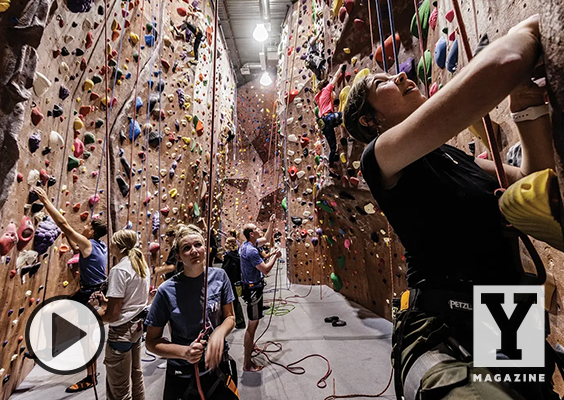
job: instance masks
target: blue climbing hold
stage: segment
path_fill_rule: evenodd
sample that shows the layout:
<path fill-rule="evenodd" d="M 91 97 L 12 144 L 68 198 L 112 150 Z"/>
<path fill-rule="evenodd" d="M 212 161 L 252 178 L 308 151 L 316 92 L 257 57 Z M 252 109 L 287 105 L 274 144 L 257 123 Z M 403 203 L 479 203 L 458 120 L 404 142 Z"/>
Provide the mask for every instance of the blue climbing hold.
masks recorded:
<path fill-rule="evenodd" d="M 132 75 L 129 71 L 128 73 L 126 73 L 125 77 L 126 79 L 130 79 Z"/>
<path fill-rule="evenodd" d="M 129 137 L 130 141 L 132 141 L 137 140 L 137 139 L 141 132 L 141 128 L 138 122 L 138 121 L 131 119 L 130 122 Z"/>
<path fill-rule="evenodd" d="M 448 55 L 446 62 L 446 67 L 449 72 L 453 73 L 455 72 L 457 68 L 458 58 L 458 43 L 456 39 L 455 39 Z"/>
<path fill-rule="evenodd" d="M 435 48 L 435 56 L 434 56 L 437 66 L 442 69 L 445 67 L 447 48 L 447 43 L 444 37 L 441 37 L 437 42 Z"/>
<path fill-rule="evenodd" d="M 148 35 L 145 35 L 145 44 L 150 47 L 152 47 L 155 43 L 155 39 L 154 35 L 150 34 L 146 34 Z"/>
<path fill-rule="evenodd" d="M 143 106 L 143 102 L 141 98 L 139 97 L 137 97 L 136 100 L 136 111 L 139 111 L 142 106 Z"/>
<path fill-rule="evenodd" d="M 141 184 L 136 184 L 135 187 L 136 190 L 139 190 L 141 188 Z"/>
<path fill-rule="evenodd" d="M 119 149 L 118 157 L 121 157 L 124 153 L 124 149 L 122 148 Z"/>

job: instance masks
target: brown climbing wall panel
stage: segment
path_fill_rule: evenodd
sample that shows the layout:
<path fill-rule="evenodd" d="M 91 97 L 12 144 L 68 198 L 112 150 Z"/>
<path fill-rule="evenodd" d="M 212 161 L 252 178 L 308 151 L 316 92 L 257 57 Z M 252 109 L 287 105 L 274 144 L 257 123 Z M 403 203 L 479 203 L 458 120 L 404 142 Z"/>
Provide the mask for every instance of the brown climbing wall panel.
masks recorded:
<path fill-rule="evenodd" d="M 4 149 L 11 152 L 17 161 L 13 175 L 7 173 L 13 160 L 2 160 L 0 170 L 5 171 L 8 184 L 3 184 L 4 205 L 0 204 L 1 228 L 3 233 L 10 221 L 19 224 L 23 215 L 29 215 L 36 227 L 43 213 L 27 205 L 29 190 L 39 179 L 32 175 L 28 185 L 28 174 L 33 170 L 42 171 L 41 178 L 52 178 L 46 188 L 56 207 L 60 209 L 73 227 L 80 231 L 89 223 L 92 210 L 89 199 L 96 194 L 100 197 L 93 214 L 106 220 L 108 183 L 105 158 L 101 162 L 106 126 L 109 133 L 109 146 L 104 156 L 109 157 L 110 211 L 112 231 L 129 226 L 140 233 L 140 242 L 154 268 L 169 250 L 160 238 L 169 224 L 196 222 L 199 215 L 206 217 L 206 193 L 210 174 L 209 161 L 221 146 L 221 133 L 226 126 L 232 126 L 236 88 L 223 38 L 219 37 L 217 44 L 215 135 L 212 152 L 210 146 L 213 85 L 213 10 L 209 2 L 198 2 L 210 33 L 200 48 L 198 63 L 191 64 L 192 42 L 174 30 L 184 21 L 176 9 L 186 5 L 180 1 L 145 2 L 141 0 L 107 1 L 108 43 L 105 47 L 104 16 L 104 1 L 93 2 L 90 11 L 79 14 L 71 13 L 63 2 L 35 1 L 13 3 L 0 20 L 0 37 L 4 38 L 18 30 L 27 37 L 23 53 L 19 39 L 2 54 L 2 75 L 9 76 L 16 53 L 21 55 L 20 75 L 16 74 L 12 85 L 21 84 L 19 104 L 2 104 L 1 126 Z M 73 257 L 61 235 L 40 258 L 38 269 L 16 268 L 16 259 L 36 243 L 30 244 L 21 251 L 14 249 L 1 259 L 5 272 L 1 275 L 0 338 L 4 343 L 0 359 L 3 398 L 7 398 L 34 364 L 23 357 L 25 343 L 18 340 L 32 311 L 43 299 L 58 295 L 69 295 L 80 286 L 76 264 L 68 266 L 67 261 Z M 215 181 L 224 179 L 225 165 L 219 156 L 213 165 L 214 194 L 212 224 L 218 226 L 220 187 Z M 129 135 L 133 117 L 138 124 L 139 136 L 131 142 Z M 153 255 L 148 252 L 148 242 L 162 243 L 160 251 Z M 111 104 L 110 118 L 106 121 L 106 106 Z M 18 140 L 16 149 L 9 148 L 14 137 Z M 134 174 L 130 179 L 125 167 L 129 165 Z M 9 85 L 3 81 L 0 86 L 5 92 Z M 19 129 L 17 119 L 23 119 L 23 127 Z M 104 67 L 105 50 L 109 60 Z M 109 89 L 106 94 L 106 71 Z M 16 179 L 16 171 L 24 179 Z M 136 95 L 139 102 L 136 114 Z"/>

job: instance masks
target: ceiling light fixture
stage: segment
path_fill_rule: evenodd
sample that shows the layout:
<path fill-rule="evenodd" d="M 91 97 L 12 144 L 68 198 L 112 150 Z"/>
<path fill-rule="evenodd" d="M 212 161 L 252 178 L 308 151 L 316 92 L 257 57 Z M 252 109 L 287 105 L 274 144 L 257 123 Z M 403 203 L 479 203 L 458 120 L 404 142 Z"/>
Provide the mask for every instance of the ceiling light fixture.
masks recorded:
<path fill-rule="evenodd" d="M 272 80 L 269 74 L 265 71 L 260 80 L 260 84 L 263 86 L 269 86 L 272 84 Z"/>
<path fill-rule="evenodd" d="M 257 24 L 255 29 L 253 33 L 253 38 L 259 42 L 263 42 L 268 39 L 268 32 L 266 29 L 264 24 L 260 23 L 258 24 Z"/>

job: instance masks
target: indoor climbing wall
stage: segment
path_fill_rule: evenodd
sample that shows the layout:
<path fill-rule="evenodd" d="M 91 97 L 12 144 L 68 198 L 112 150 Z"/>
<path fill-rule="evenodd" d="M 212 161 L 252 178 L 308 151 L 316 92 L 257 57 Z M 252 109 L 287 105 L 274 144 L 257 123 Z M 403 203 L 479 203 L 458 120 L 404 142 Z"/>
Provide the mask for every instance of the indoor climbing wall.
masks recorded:
<path fill-rule="evenodd" d="M 277 165 L 278 143 L 279 134 L 276 125 L 275 103 L 277 99 L 276 86 L 263 87 L 257 79 L 239 87 L 237 98 L 237 134 L 232 136 L 225 146 L 227 165 L 225 179 L 223 183 L 224 204 L 221 221 L 222 229 L 224 233 L 234 229 L 240 233 L 245 223 L 255 223 L 261 229 L 266 229 L 269 217 L 275 211 L 277 215 L 276 229 L 284 231 L 284 213 L 280 204 L 283 193 L 283 182 L 280 169 Z M 239 241 L 245 240 L 241 234 Z"/>
<path fill-rule="evenodd" d="M 221 152 L 223 130 L 233 124 L 236 87 L 223 38 L 218 36 L 216 68 L 214 72 L 214 11 L 209 2 L 191 2 L 202 11 L 200 25 L 206 33 L 196 62 L 193 51 L 193 34 L 182 27 L 187 14 L 187 3 L 180 1 L 146 1 L 142 0 L 58 2 L 43 0 L 14 3 L 0 15 L 0 37 L 11 38 L 5 47 L 1 65 L 3 76 L 1 90 L 10 96 L 3 96 L 0 129 L 1 146 L 10 156 L 0 161 L 3 182 L 0 209 L 2 234 L 14 231 L 20 240 L 12 249 L 2 246 L 1 262 L 6 267 L 0 276 L 2 291 L 0 328 L 3 350 L 0 355 L 0 370 L 3 398 L 7 398 L 34 364 L 24 358 L 25 344 L 23 338 L 26 322 L 34 308 L 45 299 L 57 295 L 70 295 L 79 287 L 78 260 L 30 190 L 36 185 L 44 187 L 54 204 L 77 231 L 82 232 L 93 218 L 110 219 L 111 231 L 128 227 L 139 232 L 141 244 L 152 267 L 158 266 L 169 250 L 162 239 L 167 226 L 180 222 L 193 223 L 206 214 L 210 172 L 213 184 L 212 225 L 218 226 L 221 194 L 218 181 L 224 177 L 225 163 L 217 156 L 211 172 L 210 160 Z M 212 117 L 215 131 L 212 143 Z"/>
<path fill-rule="evenodd" d="M 345 64 L 347 69 L 335 89 L 336 98 L 346 99 L 347 88 L 352 86 L 355 78 L 369 71 L 396 73 L 396 67 L 417 83 L 422 92 L 437 93 L 467 62 L 460 42 L 460 32 L 450 0 L 424 1 L 418 4 L 421 19 L 425 62 L 423 60 L 413 1 L 391 1 L 394 26 L 392 31 L 388 2 L 369 2 L 356 0 L 335 0 L 329 5 L 322 1 L 302 0 L 295 4 L 284 25 L 278 73 L 279 102 L 288 106 L 277 109 L 284 138 L 288 185 L 288 229 L 292 240 L 288 248 L 289 275 L 293 282 L 330 284 L 348 297 L 388 318 L 391 316 L 390 302 L 406 288 L 403 248 L 370 194 L 359 171 L 360 159 L 364 146 L 348 137 L 343 127 L 336 128 L 338 160 L 330 175 L 327 163 L 329 148 L 316 123 L 317 119 L 314 99 L 316 78 L 305 66 L 309 37 L 323 30 L 320 39 L 324 47 L 329 79 Z M 464 0 L 460 2 L 470 42 L 474 51 L 506 33 L 511 26 L 540 10 L 540 3 L 514 2 L 479 3 Z M 504 161 L 509 150 L 518 140 L 516 126 L 510 121 L 507 101 L 503 101 L 492 113 Z M 481 139 L 481 122 L 458 135 L 450 144 L 481 157 L 491 157 Z M 554 276 L 557 288 L 562 280 L 557 266 L 564 262 L 563 254 L 540 242 L 534 242 L 547 268 Z M 551 305 L 553 331 L 552 340 L 558 341 L 562 334 L 556 316 L 558 295 L 553 295 Z M 547 289 L 550 297 L 555 286 L 549 282 Z M 425 71 L 428 79 L 425 87 Z"/>

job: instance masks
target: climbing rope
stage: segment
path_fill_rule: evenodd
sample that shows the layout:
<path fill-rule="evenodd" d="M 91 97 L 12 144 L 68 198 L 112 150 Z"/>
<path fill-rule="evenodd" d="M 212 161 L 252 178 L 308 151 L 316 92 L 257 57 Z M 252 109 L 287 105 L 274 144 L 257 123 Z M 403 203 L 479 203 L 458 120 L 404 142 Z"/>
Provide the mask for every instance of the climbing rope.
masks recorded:
<path fill-rule="evenodd" d="M 369 0 L 367 3 L 368 7 L 369 25 L 370 30 L 371 48 L 371 52 L 369 53 L 373 54 L 373 69 L 376 70 L 376 65 L 377 65 L 375 56 L 374 55 L 374 43 L 372 22 L 371 11 L 371 1 Z"/>
<path fill-rule="evenodd" d="M 420 49 L 422 60 L 424 76 L 425 93 L 428 99 L 429 97 L 429 91 L 427 73 L 427 69 L 425 59 L 425 49 L 422 30 L 421 20 L 419 14 L 418 0 L 414 0 L 416 18 L 418 30 Z"/>
<path fill-rule="evenodd" d="M 388 389 L 389 388 L 392 381 L 393 375 L 393 369 L 392 369 L 388 382 L 385 388 L 379 393 L 375 395 L 367 394 L 355 394 L 339 395 L 335 395 L 335 394 L 325 397 L 324 400 L 344 399 L 345 398 L 377 398 L 382 396 Z"/>
<path fill-rule="evenodd" d="M 387 0 L 388 10 L 389 21 L 392 38 L 395 68 L 396 74 L 399 74 L 400 72 L 398 53 L 398 48 L 396 40 L 395 27 L 394 19 L 393 14 L 393 9 L 392 0 Z"/>
<path fill-rule="evenodd" d="M 386 54 L 385 45 L 385 39 L 383 27 L 382 14 L 381 6 L 379 0 L 375 0 L 376 5 L 376 9 L 378 24 L 379 33 L 380 41 L 380 45 L 382 49 L 382 50 L 383 69 L 386 74 L 388 71 Z M 393 36 L 393 31 L 392 34 Z"/>

